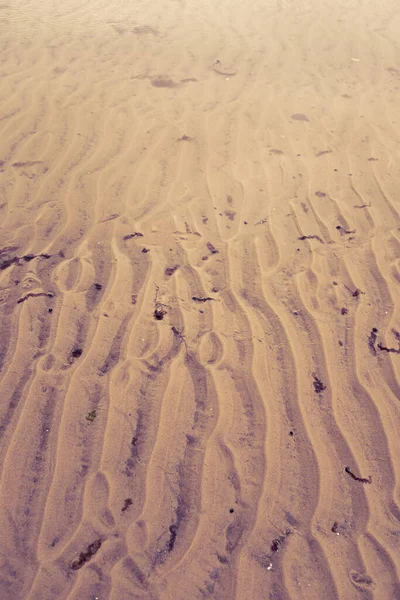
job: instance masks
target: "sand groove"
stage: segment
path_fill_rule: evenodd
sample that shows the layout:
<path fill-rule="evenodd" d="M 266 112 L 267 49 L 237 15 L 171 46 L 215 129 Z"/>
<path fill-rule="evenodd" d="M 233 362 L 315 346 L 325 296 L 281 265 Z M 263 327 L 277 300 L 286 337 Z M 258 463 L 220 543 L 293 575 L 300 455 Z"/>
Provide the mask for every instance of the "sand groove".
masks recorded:
<path fill-rule="evenodd" d="M 400 395 L 399 41 L 400 24 L 396 2 L 257 1 L 139 2 L 6 0 L 0 7 L 0 441 L 0 600 L 259 600 L 354 600 L 394 600 L 400 597 L 399 399 Z"/>

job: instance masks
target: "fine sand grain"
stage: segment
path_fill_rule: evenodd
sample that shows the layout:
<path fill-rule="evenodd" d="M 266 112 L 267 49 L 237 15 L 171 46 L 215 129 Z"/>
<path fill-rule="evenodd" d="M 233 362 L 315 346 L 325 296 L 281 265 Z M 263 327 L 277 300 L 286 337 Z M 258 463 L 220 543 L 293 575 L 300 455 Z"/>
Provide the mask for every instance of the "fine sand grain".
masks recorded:
<path fill-rule="evenodd" d="M 398 0 L 145 0 L 3 0 L 0 13 L 0 600 L 395 600 L 400 598 L 400 403 L 400 16 Z"/>

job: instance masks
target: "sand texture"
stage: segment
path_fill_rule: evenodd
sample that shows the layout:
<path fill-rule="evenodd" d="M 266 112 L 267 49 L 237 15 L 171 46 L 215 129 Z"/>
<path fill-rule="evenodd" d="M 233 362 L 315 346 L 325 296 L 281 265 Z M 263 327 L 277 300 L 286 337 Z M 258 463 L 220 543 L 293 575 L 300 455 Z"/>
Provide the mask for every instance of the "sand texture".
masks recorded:
<path fill-rule="evenodd" d="M 0 13 L 0 600 L 395 600 L 400 598 L 400 214 L 400 14 L 398 0 L 108 0 L 3 0 Z"/>

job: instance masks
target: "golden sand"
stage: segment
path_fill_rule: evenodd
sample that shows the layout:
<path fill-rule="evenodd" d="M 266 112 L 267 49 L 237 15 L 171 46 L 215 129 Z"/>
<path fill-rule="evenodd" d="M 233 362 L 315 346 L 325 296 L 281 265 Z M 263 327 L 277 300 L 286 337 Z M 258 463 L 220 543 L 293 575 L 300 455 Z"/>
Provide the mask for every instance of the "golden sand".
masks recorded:
<path fill-rule="evenodd" d="M 394 600 L 400 598 L 399 418 L 400 376 L 400 20 L 397 0 L 267 0 L 216 2 L 201 0 L 64 0 L 4 0 L 0 7 L 0 513 L 1 536 L 0 600 Z"/>

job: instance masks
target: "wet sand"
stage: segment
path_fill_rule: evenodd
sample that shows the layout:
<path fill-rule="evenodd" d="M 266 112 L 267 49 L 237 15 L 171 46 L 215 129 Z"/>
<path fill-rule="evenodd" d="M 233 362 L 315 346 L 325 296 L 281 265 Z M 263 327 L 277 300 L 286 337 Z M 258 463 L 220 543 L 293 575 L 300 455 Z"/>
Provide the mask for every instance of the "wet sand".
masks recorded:
<path fill-rule="evenodd" d="M 136 2 L 6 0 L 0 7 L 0 519 L 1 529 L 0 600 L 321 600 L 392 600 L 400 598 L 399 416 L 400 338 L 400 101 L 400 21 L 395 0 L 346 2 L 270 0 L 215 2 L 181 0 Z"/>

